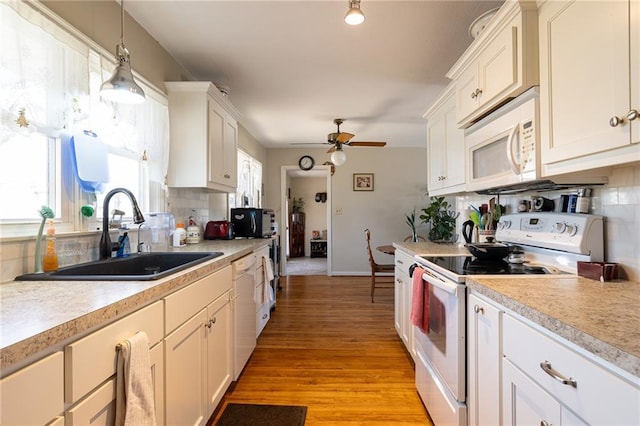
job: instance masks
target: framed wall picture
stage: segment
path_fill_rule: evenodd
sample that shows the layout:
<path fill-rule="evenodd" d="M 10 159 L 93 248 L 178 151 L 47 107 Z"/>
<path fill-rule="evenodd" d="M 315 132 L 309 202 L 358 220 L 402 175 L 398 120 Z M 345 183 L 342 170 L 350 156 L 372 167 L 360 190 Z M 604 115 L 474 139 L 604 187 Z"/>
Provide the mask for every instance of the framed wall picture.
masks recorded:
<path fill-rule="evenodd" d="M 374 191 L 374 173 L 353 173 L 353 191 Z"/>

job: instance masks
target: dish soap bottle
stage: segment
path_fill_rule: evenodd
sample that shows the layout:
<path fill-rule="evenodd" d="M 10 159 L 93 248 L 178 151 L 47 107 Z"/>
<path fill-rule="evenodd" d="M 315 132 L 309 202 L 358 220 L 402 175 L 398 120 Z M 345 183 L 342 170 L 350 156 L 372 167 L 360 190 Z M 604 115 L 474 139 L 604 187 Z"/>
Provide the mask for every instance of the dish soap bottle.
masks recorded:
<path fill-rule="evenodd" d="M 56 251 L 55 238 L 55 230 L 53 226 L 53 220 L 49 218 L 48 223 L 48 227 L 46 231 L 45 248 L 45 252 L 43 258 L 43 272 L 50 272 L 57 271 L 58 267 L 58 257 Z"/>
<path fill-rule="evenodd" d="M 173 234 L 173 247 L 182 247 L 186 246 L 187 233 L 182 222 L 178 222 L 176 229 Z"/>

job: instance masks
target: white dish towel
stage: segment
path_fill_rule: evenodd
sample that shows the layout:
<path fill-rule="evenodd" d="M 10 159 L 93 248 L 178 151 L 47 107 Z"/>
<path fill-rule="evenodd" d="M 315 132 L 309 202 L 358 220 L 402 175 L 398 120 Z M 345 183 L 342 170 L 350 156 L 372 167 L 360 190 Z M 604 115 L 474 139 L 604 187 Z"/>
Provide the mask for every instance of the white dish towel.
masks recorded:
<path fill-rule="evenodd" d="M 117 358 L 116 393 L 116 426 L 130 425 L 156 426 L 154 391 L 150 357 L 148 336 L 143 332 L 139 332 L 122 342 Z"/>
<path fill-rule="evenodd" d="M 268 256 L 264 255 L 262 257 L 262 261 L 264 273 L 265 282 L 264 291 L 264 300 L 268 302 L 273 302 L 274 298 L 273 289 L 270 283 L 274 278 L 274 274 L 272 265 L 270 260 Z"/>

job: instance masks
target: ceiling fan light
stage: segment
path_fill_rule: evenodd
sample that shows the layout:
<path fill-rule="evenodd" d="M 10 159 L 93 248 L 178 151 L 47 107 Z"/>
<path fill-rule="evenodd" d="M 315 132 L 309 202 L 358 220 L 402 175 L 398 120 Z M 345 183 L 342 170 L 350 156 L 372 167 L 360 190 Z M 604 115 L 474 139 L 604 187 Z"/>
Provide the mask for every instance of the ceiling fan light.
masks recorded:
<path fill-rule="evenodd" d="M 349 0 L 349 8 L 344 18 L 345 22 L 349 25 L 360 25 L 365 21 L 365 17 L 363 13 L 360 8 L 360 0 Z"/>
<path fill-rule="evenodd" d="M 344 164 L 345 164 L 346 160 L 347 160 L 346 155 L 341 149 L 338 149 L 331 154 L 331 162 L 336 166 L 340 166 Z"/>

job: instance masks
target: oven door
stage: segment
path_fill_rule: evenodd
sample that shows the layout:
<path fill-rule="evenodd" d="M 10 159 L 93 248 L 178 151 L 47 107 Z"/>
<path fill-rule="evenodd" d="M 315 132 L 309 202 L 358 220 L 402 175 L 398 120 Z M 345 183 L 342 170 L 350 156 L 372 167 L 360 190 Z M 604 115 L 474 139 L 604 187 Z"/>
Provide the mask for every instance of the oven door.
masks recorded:
<path fill-rule="evenodd" d="M 416 327 L 415 332 L 416 341 L 430 366 L 436 373 L 449 394 L 448 399 L 452 398 L 460 402 L 464 402 L 466 394 L 466 378 L 465 321 L 466 305 L 465 286 L 443 278 L 427 269 L 423 275 L 423 280 L 429 284 L 429 317 L 430 329 L 428 334 L 424 334 Z"/>

